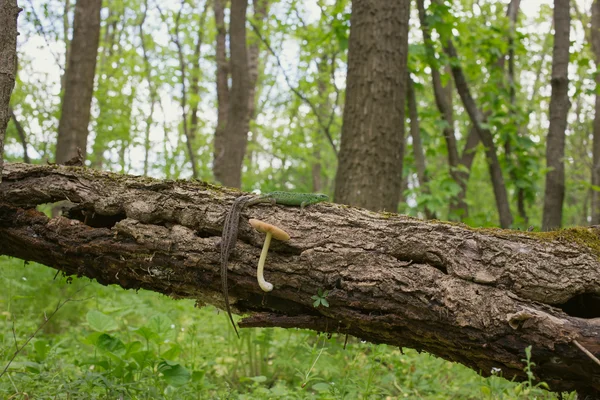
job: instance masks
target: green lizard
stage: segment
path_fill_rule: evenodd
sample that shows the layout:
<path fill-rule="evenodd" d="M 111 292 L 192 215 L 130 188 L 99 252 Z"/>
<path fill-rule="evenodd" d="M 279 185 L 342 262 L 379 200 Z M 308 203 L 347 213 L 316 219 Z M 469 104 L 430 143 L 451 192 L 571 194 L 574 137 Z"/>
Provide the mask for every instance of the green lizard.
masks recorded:
<path fill-rule="evenodd" d="M 328 196 L 323 194 L 299 193 L 280 191 L 276 191 L 255 197 L 244 195 L 236 198 L 230 210 L 225 218 L 222 234 L 220 257 L 222 290 L 228 315 L 236 334 L 239 339 L 239 333 L 233 319 L 229 303 L 227 279 L 228 263 L 229 256 L 235 247 L 238 233 L 239 219 L 241 213 L 245 207 L 261 203 L 268 203 L 285 205 L 290 206 L 300 206 L 302 211 L 305 206 L 328 200 Z"/>

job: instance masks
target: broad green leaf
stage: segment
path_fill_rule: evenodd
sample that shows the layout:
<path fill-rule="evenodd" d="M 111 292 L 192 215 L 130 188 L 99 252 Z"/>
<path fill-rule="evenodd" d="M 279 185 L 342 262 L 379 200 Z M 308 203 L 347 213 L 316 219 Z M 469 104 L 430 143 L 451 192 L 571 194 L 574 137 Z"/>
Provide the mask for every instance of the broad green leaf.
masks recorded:
<path fill-rule="evenodd" d="M 318 392 L 325 392 L 329 391 L 330 387 L 330 384 L 324 382 L 320 382 L 313 385 L 312 384 L 312 389 Z"/>
<path fill-rule="evenodd" d="M 172 344 L 170 348 L 166 351 L 161 354 L 161 358 L 169 360 L 173 360 L 177 358 L 181 352 L 181 346 L 177 344 Z"/>
<path fill-rule="evenodd" d="M 114 337 L 107 334 L 102 334 L 98 339 L 96 345 L 99 349 L 116 354 L 125 352 L 125 346 L 122 341 Z"/>
<path fill-rule="evenodd" d="M 158 366 L 158 371 L 162 373 L 166 381 L 171 385 L 175 387 L 181 386 L 187 383 L 190 379 L 191 375 L 189 371 L 184 367 L 179 364 L 167 361 L 161 361 Z"/>
<path fill-rule="evenodd" d="M 97 310 L 89 310 L 86 316 L 87 321 L 91 328 L 97 331 L 101 332 L 105 332 L 115 330 L 118 328 L 117 322 L 111 317 Z"/>
<path fill-rule="evenodd" d="M 170 330 L 172 325 L 171 319 L 164 314 L 158 314 L 151 317 L 148 322 L 145 326 L 149 328 L 153 332 L 159 334 L 164 333 Z"/>

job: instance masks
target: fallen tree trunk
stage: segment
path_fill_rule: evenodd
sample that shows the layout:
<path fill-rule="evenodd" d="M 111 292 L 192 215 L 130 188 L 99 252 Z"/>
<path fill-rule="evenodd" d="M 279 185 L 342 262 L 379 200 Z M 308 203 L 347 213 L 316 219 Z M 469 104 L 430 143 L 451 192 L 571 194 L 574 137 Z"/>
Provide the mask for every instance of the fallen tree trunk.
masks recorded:
<path fill-rule="evenodd" d="M 534 374 L 556 391 L 571 390 L 592 394 L 600 392 L 600 367 L 578 345 L 594 353 L 600 352 L 600 309 L 595 296 L 600 293 L 600 227 L 591 227 L 540 233 L 492 229 L 472 229 L 463 225 L 421 220 L 394 214 L 380 213 L 334 204 L 325 203 L 307 207 L 302 214 L 299 208 L 259 205 L 244 210 L 237 247 L 230 261 L 229 284 L 233 309 L 249 316 L 240 323 L 240 327 L 281 326 L 349 334 L 368 341 L 418 349 L 463 364 L 487 376 L 497 367 L 507 379 L 526 380 L 523 360 L 525 347 L 533 345 Z M 7 164 L 0 188 L 0 254 L 36 261 L 69 274 L 93 278 L 104 285 L 115 284 L 128 289 L 142 288 L 223 307 L 219 270 L 219 243 L 224 216 L 238 192 L 201 182 L 187 181 L 165 181 L 103 172 L 77 167 Z M 291 234 L 290 242 L 274 242 L 267 262 L 266 277 L 276 288 L 266 295 L 256 284 L 256 268 L 264 236 L 252 230 L 247 221 L 250 216 L 276 224 Z M 36 209 L 36 205 L 67 201 L 66 215 L 50 219 Z M 329 307 L 313 307 L 311 296 L 326 290 Z"/>

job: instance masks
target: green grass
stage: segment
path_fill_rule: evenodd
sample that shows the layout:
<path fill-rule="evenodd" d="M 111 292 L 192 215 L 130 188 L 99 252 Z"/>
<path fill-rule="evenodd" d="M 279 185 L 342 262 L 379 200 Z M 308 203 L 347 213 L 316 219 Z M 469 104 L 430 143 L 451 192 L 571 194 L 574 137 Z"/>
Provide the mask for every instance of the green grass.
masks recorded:
<path fill-rule="evenodd" d="M 484 379 L 465 367 L 407 349 L 403 355 L 399 349 L 383 345 L 373 345 L 350 338 L 344 351 L 344 337 L 335 335 L 331 338 L 308 331 L 276 329 L 241 329 L 241 341 L 236 338 L 225 314 L 212 307 L 195 308 L 192 300 L 174 300 L 156 293 L 144 291 L 126 291 L 116 286 L 104 287 L 88 279 L 64 278 L 46 266 L 0 257 L 0 274 L 0 374 L 9 362 L 17 346 L 22 347 L 41 325 L 40 330 L 19 353 L 0 380 L 0 398 L 15 399 L 216 399 L 380 399 L 384 398 L 435 399 L 553 399 L 557 397 L 535 386 L 535 382 L 517 385 L 499 377 Z M 65 304 L 43 324 L 61 302 Z"/>

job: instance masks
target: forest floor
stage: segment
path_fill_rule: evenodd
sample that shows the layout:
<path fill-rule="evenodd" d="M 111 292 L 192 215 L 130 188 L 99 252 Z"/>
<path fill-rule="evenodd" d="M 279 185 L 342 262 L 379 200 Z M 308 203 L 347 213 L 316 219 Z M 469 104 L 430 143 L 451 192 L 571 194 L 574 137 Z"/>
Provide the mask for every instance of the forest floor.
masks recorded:
<path fill-rule="evenodd" d="M 497 376 L 486 379 L 459 364 L 448 362 L 425 353 L 366 343 L 350 337 L 344 350 L 345 336 L 334 334 L 331 338 L 308 331 L 276 329 L 241 329 L 241 339 L 237 339 L 224 313 L 211 306 L 196 309 L 192 300 L 174 300 L 160 294 L 142 290 L 138 292 L 103 286 L 86 278 L 66 278 L 47 267 L 0 256 L 0 374 L 8 367 L 0 379 L 0 399 L 34 399 L 312 399 L 554 399 L 559 397 L 542 389 L 537 381 L 517 384 Z M 9 366 L 9 362 L 17 348 L 23 348 Z M 534 350 L 530 366 L 536 362 Z M 574 399 L 575 394 L 562 396 Z"/>

